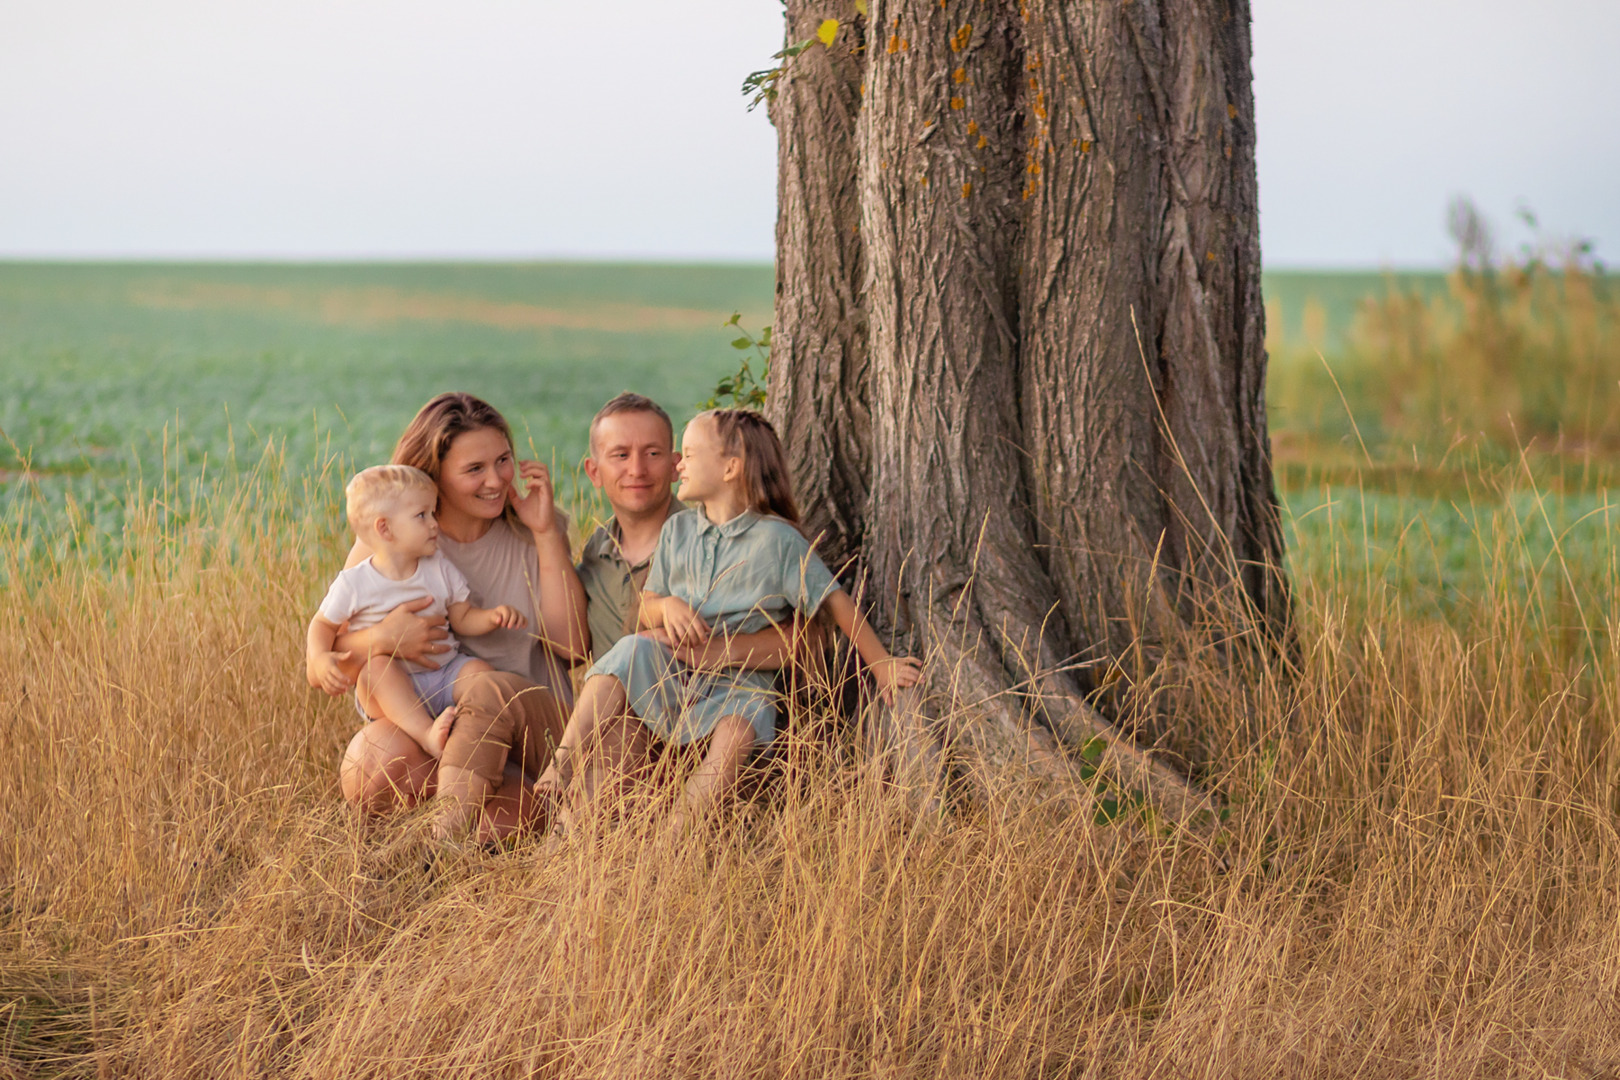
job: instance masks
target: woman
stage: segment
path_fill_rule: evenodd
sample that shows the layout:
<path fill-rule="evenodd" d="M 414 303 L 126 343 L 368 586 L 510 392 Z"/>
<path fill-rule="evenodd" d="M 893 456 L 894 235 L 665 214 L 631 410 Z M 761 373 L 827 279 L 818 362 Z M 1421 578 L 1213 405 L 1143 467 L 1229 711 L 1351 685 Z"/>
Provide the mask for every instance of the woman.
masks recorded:
<path fill-rule="evenodd" d="M 564 516 L 555 509 L 550 475 L 539 462 L 516 462 L 509 425 L 493 407 L 472 395 L 453 393 L 436 396 L 414 418 L 396 445 L 391 461 L 423 469 L 438 484 L 439 549 L 469 580 L 475 605 L 512 605 L 525 615 L 529 630 L 500 630 L 462 641 L 462 648 L 496 668 L 467 690 L 442 756 L 436 763 L 411 737 L 386 720 L 371 720 L 349 743 L 339 772 L 344 798 L 375 813 L 412 805 L 436 791 L 442 804 L 441 829 L 456 836 L 482 819 L 485 832 L 505 833 L 521 825 L 532 800 L 523 801 L 523 772 L 536 776 L 562 731 L 573 700 L 565 663 L 583 659 L 588 645 L 585 596 L 571 560 Z M 434 665 L 446 650 L 443 618 L 426 619 L 416 614 L 427 600 L 400 606 L 375 627 L 338 636 L 335 648 L 363 659 L 381 654 Z M 357 541 L 345 564 L 352 567 L 371 553 Z M 513 483 L 520 474 L 527 492 L 520 496 Z"/>

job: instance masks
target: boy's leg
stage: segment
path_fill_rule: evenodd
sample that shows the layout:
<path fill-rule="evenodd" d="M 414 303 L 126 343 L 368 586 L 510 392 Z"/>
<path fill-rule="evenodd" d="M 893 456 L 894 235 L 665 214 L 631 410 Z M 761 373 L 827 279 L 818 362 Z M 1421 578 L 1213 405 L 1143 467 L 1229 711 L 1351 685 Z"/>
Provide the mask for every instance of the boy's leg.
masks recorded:
<path fill-rule="evenodd" d="M 703 815 L 735 788 L 741 768 L 752 751 L 755 737 L 752 724 L 743 716 L 729 715 L 721 718 L 709 736 L 709 743 L 703 761 L 688 781 L 671 820 L 672 828 L 679 830 L 690 820 Z"/>
<path fill-rule="evenodd" d="M 357 697 L 363 709 L 374 719 L 385 718 L 407 734 L 418 731 L 426 733 L 435 721 L 421 701 L 409 674 L 401 663 L 390 657 L 378 656 L 368 661 L 361 670 L 356 685 Z"/>
<path fill-rule="evenodd" d="M 488 799 L 501 787 L 508 758 L 519 764 L 530 777 L 537 774 L 543 761 L 562 734 L 567 717 L 556 693 L 509 672 L 489 671 L 469 679 L 465 686 L 458 687 L 457 720 L 442 757 L 438 774 L 441 815 L 437 828 L 443 835 L 460 835 L 474 823 Z"/>

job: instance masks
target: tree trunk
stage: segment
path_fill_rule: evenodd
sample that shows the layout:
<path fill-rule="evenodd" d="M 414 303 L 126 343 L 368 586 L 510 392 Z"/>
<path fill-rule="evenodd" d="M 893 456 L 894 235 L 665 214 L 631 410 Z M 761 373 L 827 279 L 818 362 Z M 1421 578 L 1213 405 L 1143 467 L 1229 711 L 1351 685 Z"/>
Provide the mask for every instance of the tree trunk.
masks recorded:
<path fill-rule="evenodd" d="M 772 117 L 779 131 L 778 293 L 769 407 L 787 443 L 810 527 L 834 559 L 853 558 L 876 622 L 929 660 L 927 689 L 948 740 L 977 766 L 1063 772 L 1061 747 L 1105 729 L 1086 701 L 1102 673 L 1189 635 L 1270 646 L 1285 635 L 1289 605 L 1267 438 L 1248 6 L 1237 0 L 1128 0 L 1117 5 L 1031 0 L 872 0 L 869 20 L 847 3 L 787 0 L 788 40 L 804 40 L 828 17 L 842 22 L 832 47 L 813 46 L 789 63 Z M 1120 765 L 1154 786 L 1172 784 L 1166 769 L 1119 745 Z"/>

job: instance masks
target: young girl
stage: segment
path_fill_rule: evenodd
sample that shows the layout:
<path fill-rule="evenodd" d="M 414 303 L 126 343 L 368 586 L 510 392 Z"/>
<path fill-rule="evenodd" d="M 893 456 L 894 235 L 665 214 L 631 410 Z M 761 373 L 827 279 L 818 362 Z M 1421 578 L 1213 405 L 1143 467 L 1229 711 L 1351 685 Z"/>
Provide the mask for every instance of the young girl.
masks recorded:
<path fill-rule="evenodd" d="M 642 597 L 640 624 L 645 632 L 624 637 L 593 665 L 552 763 L 535 786 L 538 796 L 557 801 L 568 786 L 579 751 L 615 722 L 631 729 L 615 743 L 646 759 L 644 729 L 667 743 L 683 745 L 708 738 L 706 758 L 688 785 L 676 820 L 704 809 L 729 790 L 748 754 L 771 743 L 776 734 L 773 674 L 701 662 L 726 636 L 752 633 L 789 622 L 795 611 L 807 618 L 824 605 L 868 665 L 885 700 L 920 679 L 920 666 L 915 659 L 892 657 L 801 532 L 782 445 L 768 421 L 750 410 L 718 409 L 700 414 L 684 429 L 677 496 L 694 508 L 670 517 L 661 531 Z"/>

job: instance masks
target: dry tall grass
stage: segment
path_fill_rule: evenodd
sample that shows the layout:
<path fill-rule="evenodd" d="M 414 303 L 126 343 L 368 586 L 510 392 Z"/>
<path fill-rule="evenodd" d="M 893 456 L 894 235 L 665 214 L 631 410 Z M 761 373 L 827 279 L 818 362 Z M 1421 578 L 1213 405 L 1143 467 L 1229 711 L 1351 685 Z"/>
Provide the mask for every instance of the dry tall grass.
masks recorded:
<path fill-rule="evenodd" d="M 1192 672 L 1212 774 L 1231 811 L 1218 833 L 1162 831 L 1130 821 L 1099 825 L 1009 778 L 988 804 L 961 804 L 939 819 L 915 819 L 854 741 L 798 747 L 772 796 L 679 846 L 660 845 L 645 813 L 552 851 L 534 843 L 498 857 L 471 855 L 430 881 L 420 872 L 417 821 L 367 829 L 337 803 L 334 762 L 353 722 L 350 705 L 307 690 L 300 675 L 300 629 L 336 558 L 336 509 L 262 475 L 214 504 L 158 492 L 113 563 L 85 548 L 9 566 L 0 606 L 0 1076 L 1273 1076 L 1620 1076 L 1620 840 L 1616 834 L 1616 584 L 1609 553 L 1597 558 L 1606 591 L 1583 598 L 1584 630 L 1518 588 L 1512 543 L 1484 553 L 1478 595 L 1450 626 L 1408 612 L 1399 588 L 1330 572 L 1298 582 L 1302 649 L 1297 680 L 1236 685 L 1215 671 Z"/>

